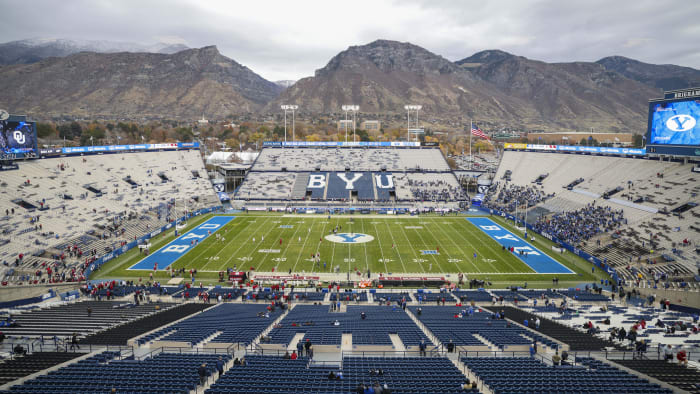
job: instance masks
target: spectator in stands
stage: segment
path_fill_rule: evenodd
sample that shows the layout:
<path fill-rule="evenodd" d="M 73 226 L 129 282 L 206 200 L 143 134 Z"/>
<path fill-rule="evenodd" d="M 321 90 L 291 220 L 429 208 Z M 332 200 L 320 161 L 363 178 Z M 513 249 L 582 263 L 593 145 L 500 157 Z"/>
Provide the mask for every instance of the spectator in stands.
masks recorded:
<path fill-rule="evenodd" d="M 220 378 L 223 373 L 224 364 L 223 360 L 221 356 L 220 355 L 216 363 L 216 367 L 218 372 L 218 377 Z"/>
<path fill-rule="evenodd" d="M 198 370 L 198 374 L 200 378 L 200 384 L 203 385 L 205 384 L 207 373 L 206 363 L 201 364 L 201 365 Z"/>
<path fill-rule="evenodd" d="M 678 361 L 679 365 L 679 366 L 683 366 L 687 367 L 688 364 L 687 355 L 686 351 L 683 349 L 681 349 L 677 352 L 676 357 Z"/>
<path fill-rule="evenodd" d="M 664 360 L 668 361 L 670 360 L 672 361 L 674 356 L 673 354 L 673 350 L 671 344 L 667 344 L 666 348 L 665 346 L 664 349 Z"/>
<path fill-rule="evenodd" d="M 453 339 L 450 339 L 448 344 L 447 345 L 447 350 L 449 353 L 453 353 L 455 349 L 455 345 L 452 340 Z"/>
<path fill-rule="evenodd" d="M 286 351 L 284 357 L 283 355 L 283 359 L 290 359 L 291 357 L 288 351 Z"/>
<path fill-rule="evenodd" d="M 299 341 L 298 341 L 296 346 L 297 350 L 297 352 L 301 355 L 303 355 L 304 344 L 301 340 Z"/>
<path fill-rule="evenodd" d="M 26 355 L 27 351 L 19 344 L 17 344 L 13 349 L 14 354 L 21 355 Z"/>
<path fill-rule="evenodd" d="M 312 344 L 312 343 L 308 337 L 304 345 L 304 346 L 306 353 L 307 356 L 310 356 L 309 350 L 310 351 Z"/>
<path fill-rule="evenodd" d="M 291 360 L 296 360 L 298 357 L 297 353 L 293 349 L 293 351 L 290 357 Z"/>
<path fill-rule="evenodd" d="M 552 362 L 554 367 L 555 366 L 560 365 L 561 359 L 561 357 L 559 356 L 558 349 L 552 357 Z"/>
<path fill-rule="evenodd" d="M 74 350 L 74 349 L 76 346 L 79 350 L 80 348 L 80 347 L 78 343 L 77 333 L 75 332 L 74 332 L 71 339 L 71 345 L 70 350 Z"/>
<path fill-rule="evenodd" d="M 420 354 L 420 355 L 425 357 L 426 355 L 426 350 L 427 346 L 424 339 L 421 339 L 419 346 Z"/>

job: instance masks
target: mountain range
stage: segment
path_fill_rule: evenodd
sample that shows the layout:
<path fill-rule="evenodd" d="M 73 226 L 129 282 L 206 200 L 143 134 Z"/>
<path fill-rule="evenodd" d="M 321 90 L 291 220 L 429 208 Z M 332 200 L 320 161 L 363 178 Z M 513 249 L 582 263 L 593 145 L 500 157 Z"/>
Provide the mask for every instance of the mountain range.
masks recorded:
<path fill-rule="evenodd" d="M 158 43 L 149 45 L 127 42 L 120 42 L 100 40 L 73 40 L 48 38 L 50 39 L 30 39 L 14 41 L 0 44 L 0 65 L 19 64 L 25 64 L 34 63 L 49 57 L 64 57 L 75 53 L 84 52 L 110 53 L 119 52 L 137 52 L 171 54 L 187 49 L 187 45 L 181 44 Z"/>
<path fill-rule="evenodd" d="M 36 117 L 65 115 L 85 117 L 198 119 L 202 115 L 222 117 L 237 113 L 255 112 L 277 96 L 282 88 L 256 74 L 246 67 L 220 54 L 215 45 L 198 49 L 187 49 L 174 54 L 136 53 L 127 52 L 113 53 L 82 52 L 64 57 L 51 57 L 32 64 L 19 64 L 0 67 L 0 85 L 4 92 L 15 92 L 0 97 L 0 107 L 7 108 L 16 113 L 29 113 Z"/>
<path fill-rule="evenodd" d="M 472 119 L 489 126 L 531 130 L 598 130 L 639 133 L 645 130 L 648 99 L 660 97 L 663 89 L 675 89 L 700 85 L 700 71 L 688 67 L 649 64 L 618 56 L 607 57 L 595 62 L 546 63 L 496 50 L 483 51 L 454 62 L 413 44 L 384 40 L 347 48 L 335 56 L 312 76 L 298 81 L 268 81 L 231 59 L 224 56 L 213 46 L 195 49 L 162 45 L 149 48 L 93 41 L 91 50 L 85 51 L 86 43 L 68 45 L 66 40 L 40 41 L 29 45 L 25 40 L 0 45 L 0 75 L 0 87 L 6 92 L 22 92 L 0 97 L 0 107 L 15 113 L 29 113 L 37 118 L 52 116 L 94 116 L 128 118 L 152 117 L 193 119 L 204 114 L 212 120 L 242 113 L 277 113 L 281 103 L 297 103 L 302 113 L 315 114 L 339 113 L 342 104 L 358 104 L 363 114 L 404 114 L 404 104 L 422 104 L 423 120 Z"/>

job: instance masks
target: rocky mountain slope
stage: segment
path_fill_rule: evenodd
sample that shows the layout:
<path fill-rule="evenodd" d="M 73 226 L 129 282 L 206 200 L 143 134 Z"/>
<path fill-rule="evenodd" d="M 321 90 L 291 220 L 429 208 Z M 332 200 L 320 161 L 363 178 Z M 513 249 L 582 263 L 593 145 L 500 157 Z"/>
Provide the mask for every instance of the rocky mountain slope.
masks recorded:
<path fill-rule="evenodd" d="M 648 99 L 660 96 L 661 92 L 657 89 L 626 77 L 599 64 L 587 62 L 559 63 L 547 63 L 509 54 L 502 51 L 483 51 L 457 62 L 476 77 L 492 84 L 499 90 L 510 96 L 522 99 L 536 111 L 545 129 L 549 129 L 545 124 L 550 123 L 568 130 L 588 130 L 592 127 L 597 130 L 642 132 L 645 128 Z"/>
<path fill-rule="evenodd" d="M 614 71 L 623 75 L 628 78 L 641 82 L 655 88 L 666 90 L 680 89 L 700 86 L 700 71 L 689 67 L 685 67 L 669 64 L 659 65 L 646 63 L 620 56 L 611 56 L 598 60 L 596 63 L 603 65 L 607 70 Z"/>
<path fill-rule="evenodd" d="M 534 116 L 519 100 L 515 100 L 476 78 L 454 63 L 413 44 L 382 40 L 378 40 L 367 45 L 351 47 L 332 58 L 325 67 L 316 71 L 314 76 L 302 79 L 284 91 L 279 98 L 271 103 L 266 109 L 272 111 L 282 102 L 296 103 L 305 111 L 320 113 L 340 112 L 342 104 L 358 104 L 362 113 L 404 113 L 404 104 L 422 104 L 424 113 L 442 117 L 469 117 L 477 114 L 494 119 L 507 117 Z"/>
<path fill-rule="evenodd" d="M 12 92 L 0 96 L 0 108 L 6 108 L 15 113 L 27 113 L 43 117 L 55 115 L 94 116 L 121 118 L 163 117 L 194 119 L 204 114 L 208 117 L 224 117 L 233 113 L 255 112 L 279 94 L 281 88 L 234 61 L 220 54 L 214 45 L 204 48 L 181 51 L 174 54 L 134 53 L 112 53 L 108 54 L 84 52 L 61 58 L 48 58 L 36 63 L 13 65 L 0 67 L 0 86 L 4 92 Z"/>

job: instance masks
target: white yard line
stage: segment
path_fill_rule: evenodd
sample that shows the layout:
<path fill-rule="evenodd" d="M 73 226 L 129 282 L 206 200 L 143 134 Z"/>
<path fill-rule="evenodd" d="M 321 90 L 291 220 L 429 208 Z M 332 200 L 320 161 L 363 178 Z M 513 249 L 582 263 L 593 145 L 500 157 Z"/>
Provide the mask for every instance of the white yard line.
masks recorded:
<path fill-rule="evenodd" d="M 242 242 L 238 249 L 233 253 L 231 255 L 224 264 L 223 266 L 225 267 L 227 266 L 229 261 L 230 261 L 236 256 L 238 252 L 243 246 L 247 245 L 247 242 L 245 243 Z M 272 227 L 266 234 L 266 235 L 269 234 L 270 231 L 272 231 Z M 274 217 L 270 217 L 266 222 L 273 218 Z M 258 245 L 263 242 L 261 240 L 258 244 Z M 250 235 L 249 238 L 247 239 L 250 239 Z"/>
<path fill-rule="evenodd" d="M 427 272 L 426 271 L 423 266 L 418 260 L 419 260 L 423 259 L 415 252 L 415 249 L 413 249 L 411 241 L 408 238 L 406 234 L 403 230 L 403 223 L 402 222 L 398 223 L 397 223 L 402 230 L 402 232 L 407 242 L 406 247 L 412 250 L 414 255 L 415 257 L 416 255 L 415 261 L 420 267 L 423 272 Z M 387 227 L 391 233 L 391 229 L 387 222 Z M 397 243 L 396 247 L 398 248 L 399 245 Z M 405 265 L 404 267 L 404 271 L 406 271 Z"/>
<path fill-rule="evenodd" d="M 447 272 L 441 266 L 437 257 L 437 255 L 429 255 L 432 256 L 434 261 L 438 266 L 440 270 L 439 272 Z M 422 236 L 420 231 L 416 231 L 424 246 L 425 246 L 429 251 L 431 246 L 426 243 Z M 403 227 L 402 225 L 402 231 L 406 232 Z"/>
<path fill-rule="evenodd" d="M 215 255 L 210 257 L 217 256 L 225 250 L 231 245 L 233 244 L 235 240 L 244 235 L 245 230 L 249 224 L 250 225 L 251 221 L 246 221 L 246 226 L 242 229 L 229 241 L 226 242 L 224 247 L 219 250 Z M 209 251 L 212 247 L 216 246 L 219 241 L 215 241 L 202 252 L 197 255 L 195 259 L 199 258 L 201 255 Z M 216 260 L 210 260 L 201 268 L 203 269 Z M 222 233 L 222 235 L 224 234 L 226 233 Z M 228 222 L 231 223 L 233 222 Z"/>
<path fill-rule="evenodd" d="M 379 232 L 375 223 L 373 225 L 375 229 L 375 233 L 377 236 L 376 238 L 379 244 L 380 253 L 382 257 L 382 261 L 385 267 L 385 271 L 383 272 L 387 273 L 389 272 L 388 267 L 386 263 L 386 259 L 383 252 L 383 248 L 381 244 L 379 233 Z"/>
<path fill-rule="evenodd" d="M 481 272 L 476 264 L 473 263 L 468 260 L 469 258 L 469 254 L 464 251 L 459 245 L 459 244 L 455 242 L 453 238 L 449 236 L 449 234 L 443 229 L 441 225 L 443 223 L 430 223 L 432 224 L 436 224 L 437 226 L 440 230 L 445 236 L 445 238 L 449 239 L 459 250 L 467 261 L 466 262 L 472 265 L 477 271 Z M 459 273 L 459 267 L 458 263 L 454 263 L 457 267 Z M 448 255 L 448 259 L 452 257 Z M 459 232 L 458 229 L 457 232 Z"/>
<path fill-rule="evenodd" d="M 311 232 L 307 231 L 307 234 L 302 245 L 302 247 L 298 254 L 297 260 L 292 268 L 292 272 L 296 272 L 296 267 L 302 255 L 302 253 L 310 235 L 313 230 Z M 313 226 L 316 221 L 314 220 L 311 225 L 312 229 L 314 227 Z M 286 254 L 286 249 L 284 254 L 285 256 Z"/>

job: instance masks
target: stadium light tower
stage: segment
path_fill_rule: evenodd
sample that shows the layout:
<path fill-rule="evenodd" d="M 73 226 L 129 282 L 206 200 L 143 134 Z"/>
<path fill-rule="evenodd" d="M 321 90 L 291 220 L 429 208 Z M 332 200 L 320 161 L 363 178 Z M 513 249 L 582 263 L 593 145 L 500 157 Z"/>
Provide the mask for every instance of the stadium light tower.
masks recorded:
<path fill-rule="evenodd" d="M 356 112 L 359 111 L 359 105 L 342 105 L 342 110 L 345 111 L 346 119 L 345 119 L 346 143 L 347 141 L 347 129 L 348 113 L 349 111 L 353 112 L 353 141 L 354 143 L 356 139 L 355 134 L 355 120 Z"/>
<path fill-rule="evenodd" d="M 411 104 L 413 105 L 405 105 L 404 107 L 407 111 L 407 142 L 410 141 L 410 113 L 412 110 L 416 111 L 416 127 L 418 124 L 418 112 L 421 108 L 422 110 L 422 105 L 415 105 Z M 417 136 L 416 134 L 416 138 L 417 140 Z"/>
<path fill-rule="evenodd" d="M 281 109 L 284 110 L 284 119 L 285 141 L 286 144 L 287 140 L 287 111 L 290 110 L 292 111 L 293 121 L 293 142 L 295 139 L 295 122 L 294 111 L 298 109 L 298 105 L 281 105 Z"/>

